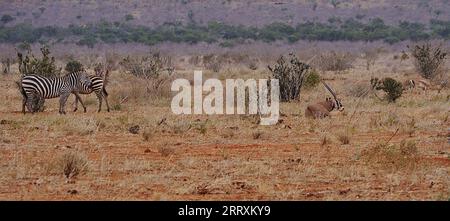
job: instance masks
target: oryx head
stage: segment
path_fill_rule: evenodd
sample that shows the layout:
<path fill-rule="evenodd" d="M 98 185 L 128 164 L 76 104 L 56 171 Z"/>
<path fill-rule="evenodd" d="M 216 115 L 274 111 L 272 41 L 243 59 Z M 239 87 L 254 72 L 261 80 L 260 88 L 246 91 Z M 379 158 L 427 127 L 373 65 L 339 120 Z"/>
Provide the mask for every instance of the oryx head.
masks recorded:
<path fill-rule="evenodd" d="M 332 107 L 334 108 L 332 109 L 337 109 L 339 111 L 343 111 L 344 109 L 343 104 L 342 106 L 341 100 L 337 98 L 336 93 L 323 81 L 321 81 L 329 92 L 331 93 L 334 99 L 334 103 L 333 100 L 331 98 L 327 98 L 327 102 L 331 102 L 333 103 Z"/>

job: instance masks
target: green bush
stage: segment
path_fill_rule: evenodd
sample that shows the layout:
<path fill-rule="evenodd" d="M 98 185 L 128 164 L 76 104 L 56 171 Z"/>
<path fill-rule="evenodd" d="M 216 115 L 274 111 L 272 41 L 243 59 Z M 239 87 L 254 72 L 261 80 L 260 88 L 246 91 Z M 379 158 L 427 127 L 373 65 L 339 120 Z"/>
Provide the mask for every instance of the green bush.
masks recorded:
<path fill-rule="evenodd" d="M 78 71 L 82 71 L 84 69 L 82 64 L 79 61 L 75 60 L 71 60 L 66 64 L 65 68 L 65 72 L 66 71 L 69 73 L 73 73 Z"/>
<path fill-rule="evenodd" d="M 388 77 L 381 80 L 377 78 L 371 79 L 371 83 L 373 88 L 377 90 L 383 90 L 386 94 L 386 99 L 390 102 L 394 102 L 400 97 L 401 97 L 403 90 L 402 84 L 396 80 Z"/>
<path fill-rule="evenodd" d="M 60 76 L 61 72 L 61 68 L 57 68 L 54 57 L 50 56 L 50 49 L 46 46 L 42 46 L 40 50 L 42 54 L 42 58 L 37 58 L 32 54 L 31 50 L 28 50 L 26 56 L 25 54 L 25 58 L 22 53 L 18 53 L 19 65 L 19 72 L 23 75 L 28 75 L 33 74 L 40 75 L 46 77 L 51 77 Z"/>
<path fill-rule="evenodd" d="M 307 89 L 315 88 L 320 82 L 321 80 L 320 76 L 316 70 L 313 70 L 308 73 L 310 74 L 307 74 L 305 79 L 304 86 Z"/>

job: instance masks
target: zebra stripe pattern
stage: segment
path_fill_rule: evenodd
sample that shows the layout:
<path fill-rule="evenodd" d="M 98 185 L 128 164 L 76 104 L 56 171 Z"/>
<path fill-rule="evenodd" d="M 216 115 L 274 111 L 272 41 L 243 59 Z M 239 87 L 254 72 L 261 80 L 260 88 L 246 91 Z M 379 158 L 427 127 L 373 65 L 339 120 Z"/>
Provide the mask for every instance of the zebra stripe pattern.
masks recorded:
<path fill-rule="evenodd" d="M 25 113 L 25 105 L 27 102 L 27 100 L 37 94 L 40 98 L 45 99 L 49 99 L 53 98 L 60 97 L 60 104 L 59 113 L 65 114 L 65 106 L 67 99 L 71 93 L 74 93 L 77 98 L 79 99 L 86 111 L 86 109 L 82 101 L 79 97 L 78 90 L 81 85 L 85 85 L 89 87 L 91 84 L 91 80 L 85 72 L 74 72 L 76 73 L 71 73 L 62 77 L 48 78 L 36 75 L 28 75 L 23 77 L 21 81 L 21 88 L 24 100 L 23 101 L 22 111 Z"/>
<path fill-rule="evenodd" d="M 105 99 L 106 104 L 108 113 L 110 109 L 107 98 L 108 94 L 105 88 L 105 85 L 102 77 L 96 76 L 89 76 L 91 82 L 90 86 L 83 84 L 80 85 L 80 88 L 78 88 L 78 92 L 81 94 L 90 94 L 94 91 L 99 101 L 99 105 L 98 112 L 102 111 L 101 110 L 102 104 L 102 100 Z M 75 100 L 75 105 L 74 112 L 77 111 L 78 99 L 77 97 Z"/>

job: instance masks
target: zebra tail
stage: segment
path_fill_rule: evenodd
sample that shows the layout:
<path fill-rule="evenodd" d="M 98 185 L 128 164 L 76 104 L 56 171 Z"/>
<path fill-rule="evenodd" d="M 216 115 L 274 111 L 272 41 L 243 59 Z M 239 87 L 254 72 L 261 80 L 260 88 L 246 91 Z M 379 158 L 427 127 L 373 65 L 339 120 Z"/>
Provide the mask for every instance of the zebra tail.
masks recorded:
<path fill-rule="evenodd" d="M 16 84 L 20 92 L 25 99 L 28 99 L 25 91 L 22 86 L 20 81 L 16 81 Z"/>
<path fill-rule="evenodd" d="M 103 89 L 102 89 L 105 96 L 106 96 L 107 98 L 108 94 L 106 90 L 104 86 Z"/>

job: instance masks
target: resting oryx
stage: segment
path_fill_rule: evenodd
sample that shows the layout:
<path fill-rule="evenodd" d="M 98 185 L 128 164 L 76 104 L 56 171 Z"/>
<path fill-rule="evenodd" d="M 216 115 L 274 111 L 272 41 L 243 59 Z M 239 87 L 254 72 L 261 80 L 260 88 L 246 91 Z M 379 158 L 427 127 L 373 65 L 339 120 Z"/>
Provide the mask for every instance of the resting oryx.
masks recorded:
<path fill-rule="evenodd" d="M 333 95 L 334 99 L 334 100 L 328 96 L 325 101 L 324 101 L 309 105 L 308 106 L 305 111 L 305 117 L 317 119 L 318 118 L 324 118 L 330 115 L 330 112 L 335 109 L 336 109 L 343 112 L 344 108 L 341 102 L 333 91 L 326 83 L 322 81 L 322 82 L 329 92 Z"/>

